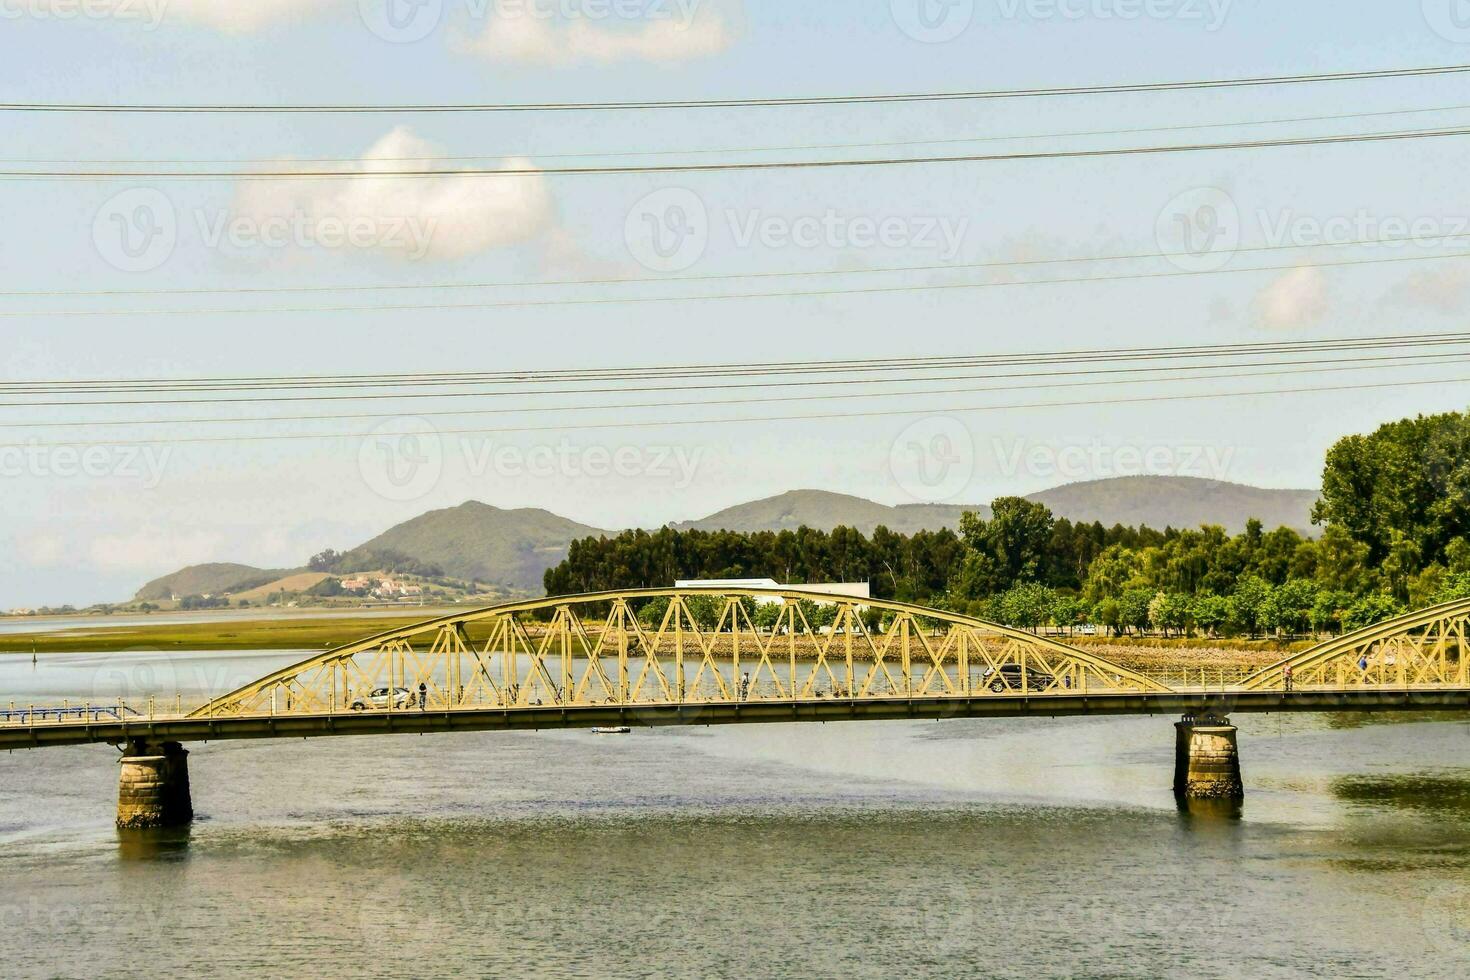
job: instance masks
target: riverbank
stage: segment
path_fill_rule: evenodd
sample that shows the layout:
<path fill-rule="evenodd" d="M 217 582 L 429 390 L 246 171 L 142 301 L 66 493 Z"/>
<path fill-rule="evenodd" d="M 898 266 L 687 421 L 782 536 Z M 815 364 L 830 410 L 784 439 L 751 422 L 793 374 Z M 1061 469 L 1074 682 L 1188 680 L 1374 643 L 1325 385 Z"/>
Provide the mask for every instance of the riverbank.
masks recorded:
<path fill-rule="evenodd" d="M 183 623 L 108 625 L 101 623 L 66 629 L 23 633 L 0 634 L 0 653 L 102 653 L 135 650 L 295 650 L 328 649 L 392 629 L 418 623 L 442 614 L 443 610 L 417 609 L 399 615 L 345 616 L 338 617 L 288 616 L 274 619 L 212 620 Z"/>

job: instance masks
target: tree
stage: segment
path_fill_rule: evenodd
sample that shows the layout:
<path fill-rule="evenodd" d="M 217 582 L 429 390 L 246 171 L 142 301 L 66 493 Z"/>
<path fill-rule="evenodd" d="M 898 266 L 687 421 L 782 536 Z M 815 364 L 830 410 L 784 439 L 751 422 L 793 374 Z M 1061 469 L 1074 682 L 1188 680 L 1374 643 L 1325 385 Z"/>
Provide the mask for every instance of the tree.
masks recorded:
<path fill-rule="evenodd" d="M 1342 628 L 1349 632 L 1401 615 L 1404 611 L 1403 606 L 1392 596 L 1380 594 L 1363 597 L 1354 602 L 1342 615 Z"/>
<path fill-rule="evenodd" d="M 308 563 L 308 570 L 323 572 L 336 570 L 336 567 L 342 556 L 334 550 L 329 548 L 311 557 Z"/>
<path fill-rule="evenodd" d="M 1120 603 L 1115 599 L 1110 597 L 1102 600 L 1095 605 L 1093 612 L 1093 619 L 1099 624 L 1104 626 L 1114 634 L 1118 632 L 1122 621 Z"/>
<path fill-rule="evenodd" d="M 1470 571 L 1463 571 L 1455 574 L 1448 575 L 1442 580 L 1438 589 L 1428 600 L 1431 605 L 1459 599 L 1470 598 Z"/>
<path fill-rule="evenodd" d="M 1199 593 L 1192 602 L 1191 615 L 1196 625 L 1211 635 L 1217 635 L 1230 620 L 1230 604 L 1227 598 L 1214 593 Z"/>
<path fill-rule="evenodd" d="M 1470 416 L 1455 412 L 1390 422 L 1368 435 L 1352 435 L 1338 441 L 1327 453 L 1320 498 L 1313 511 L 1313 521 L 1343 528 L 1355 540 L 1367 546 L 1369 563 L 1378 564 L 1396 552 L 1400 561 L 1443 562 L 1449 542 L 1470 532 Z M 1406 575 L 1422 566 L 1407 563 L 1400 570 Z"/>
<path fill-rule="evenodd" d="M 1149 622 L 1167 637 L 1171 629 L 1181 635 L 1185 635 L 1191 622 L 1192 604 L 1189 597 L 1181 593 L 1159 591 L 1150 601 L 1148 609 Z"/>
<path fill-rule="evenodd" d="M 1051 619 L 1055 597 L 1052 590 L 1036 582 L 1023 582 L 1012 587 L 1000 597 L 1001 612 L 1005 622 L 1018 627 L 1033 630 L 1039 625 Z"/>
<path fill-rule="evenodd" d="M 1054 521 L 1050 510 L 1043 505 L 1017 497 L 1001 497 L 991 502 L 992 516 L 986 521 L 971 511 L 961 515 L 960 532 L 967 549 L 958 580 L 961 594 L 971 598 L 1002 592 L 1015 583 L 1038 580 L 1051 538 Z"/>
<path fill-rule="evenodd" d="M 1310 613 L 1312 629 L 1318 632 L 1326 631 L 1336 632 L 1341 630 L 1344 611 L 1353 603 L 1353 596 L 1347 592 L 1324 589 L 1319 589 Z"/>
<path fill-rule="evenodd" d="M 1136 629 L 1141 633 L 1149 627 L 1149 606 L 1154 594 L 1148 588 L 1129 588 L 1119 598 L 1119 622 L 1123 627 Z"/>
<path fill-rule="evenodd" d="M 776 602 L 757 603 L 752 620 L 756 627 L 765 630 L 771 630 L 777 625 L 784 613 L 784 606 Z"/>
<path fill-rule="evenodd" d="M 1312 611 L 1317 600 L 1319 590 L 1315 583 L 1308 579 L 1292 578 L 1284 582 L 1275 592 L 1273 597 L 1276 614 L 1280 626 L 1289 632 L 1296 633 L 1308 632 L 1313 620 Z"/>
<path fill-rule="evenodd" d="M 1064 594 L 1055 596 L 1051 609 L 1051 622 L 1058 627 L 1065 628 L 1070 636 L 1074 627 L 1083 624 L 1090 609 L 1081 598 L 1075 595 Z"/>
<path fill-rule="evenodd" d="M 1254 637 L 1263 629 L 1274 629 L 1277 618 L 1272 588 L 1269 583 L 1257 576 L 1251 575 L 1241 580 L 1230 598 L 1230 620 L 1235 627 Z"/>

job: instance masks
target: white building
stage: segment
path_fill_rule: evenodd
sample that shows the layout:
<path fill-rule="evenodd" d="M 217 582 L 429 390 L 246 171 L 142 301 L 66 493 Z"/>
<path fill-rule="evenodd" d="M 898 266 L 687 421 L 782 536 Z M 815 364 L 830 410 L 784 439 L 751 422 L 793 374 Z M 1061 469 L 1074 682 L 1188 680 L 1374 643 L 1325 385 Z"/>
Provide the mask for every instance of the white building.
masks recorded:
<path fill-rule="evenodd" d="M 871 599 L 869 582 L 806 583 L 795 585 L 782 585 L 769 578 L 753 579 L 728 579 L 680 580 L 675 583 L 675 588 L 707 588 L 764 589 L 826 593 L 861 599 Z M 777 597 L 757 597 L 757 603 L 782 603 L 781 599 Z"/>

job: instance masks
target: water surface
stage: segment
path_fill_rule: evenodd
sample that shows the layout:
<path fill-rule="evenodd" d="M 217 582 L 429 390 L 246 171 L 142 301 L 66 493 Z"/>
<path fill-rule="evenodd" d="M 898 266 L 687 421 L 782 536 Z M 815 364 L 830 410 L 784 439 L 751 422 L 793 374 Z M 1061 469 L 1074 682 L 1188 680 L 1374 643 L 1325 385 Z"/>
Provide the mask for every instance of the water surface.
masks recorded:
<path fill-rule="evenodd" d="M 602 738 L 583 731 L 361 737 L 191 745 L 190 767 L 198 819 L 188 831 L 120 836 L 112 827 L 117 751 L 107 746 L 22 751 L 0 756 L 0 840 L 6 863 L 0 902 L 0 972 L 8 976 L 265 973 L 271 975 L 919 976 L 1465 977 L 1470 964 L 1470 721 L 1426 716 L 1238 716 L 1248 799 L 1238 815 L 1180 813 L 1171 797 L 1173 718 L 962 720 L 658 729 Z M 122 660 L 79 657 L 29 676 L 32 689 L 76 697 L 103 672 L 141 669 Z M 186 654 L 183 661 L 224 683 L 300 657 L 276 651 L 264 655 Z M 30 664 L 0 660 L 0 692 L 18 688 Z"/>

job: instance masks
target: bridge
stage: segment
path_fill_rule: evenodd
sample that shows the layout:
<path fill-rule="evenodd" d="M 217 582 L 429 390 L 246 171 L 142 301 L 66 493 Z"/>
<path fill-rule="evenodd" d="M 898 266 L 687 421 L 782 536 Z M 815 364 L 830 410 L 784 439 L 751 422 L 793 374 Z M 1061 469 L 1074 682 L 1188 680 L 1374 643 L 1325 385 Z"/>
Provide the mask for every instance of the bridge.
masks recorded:
<path fill-rule="evenodd" d="M 395 629 L 305 659 L 188 710 L 171 691 L 134 703 L 13 707 L 0 715 L 0 749 L 103 743 L 122 747 L 118 825 L 156 826 L 191 819 L 185 743 L 216 740 L 460 731 L 929 718 L 1152 714 L 1178 714 L 1175 788 L 1182 796 L 1238 798 L 1243 792 L 1231 713 L 1278 711 L 1470 710 L 1470 599 L 1435 606 L 1327 641 L 1243 678 L 1144 675 L 1057 639 L 933 608 L 803 590 L 703 587 L 604 592 L 500 604 Z"/>

